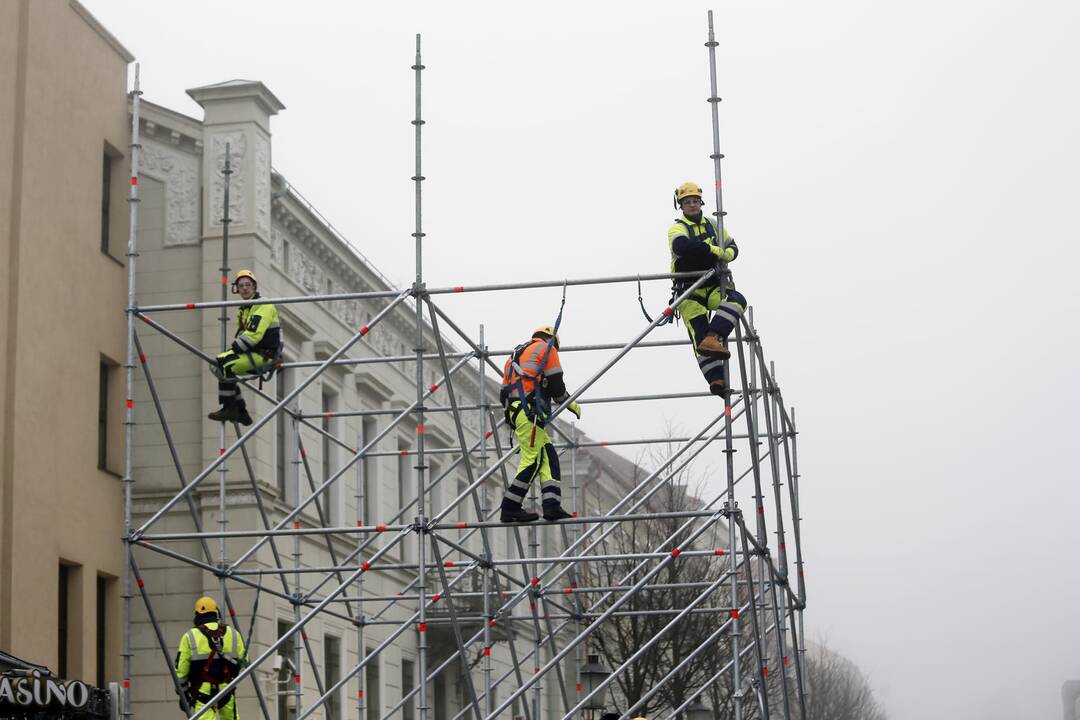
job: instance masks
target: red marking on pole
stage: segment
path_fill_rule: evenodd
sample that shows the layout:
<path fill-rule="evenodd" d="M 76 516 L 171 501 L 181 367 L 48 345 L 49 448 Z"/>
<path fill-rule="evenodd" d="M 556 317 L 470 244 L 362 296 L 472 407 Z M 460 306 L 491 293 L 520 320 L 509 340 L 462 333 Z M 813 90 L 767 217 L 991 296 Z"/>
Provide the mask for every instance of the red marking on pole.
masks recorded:
<path fill-rule="evenodd" d="M 323 413 L 323 416 L 327 418 L 331 417 L 333 413 L 329 411 L 327 411 Z"/>
<path fill-rule="evenodd" d="M 136 186 L 138 184 L 138 180 L 137 176 L 132 176 L 130 182 L 132 186 Z"/>
<path fill-rule="evenodd" d="M 358 527 L 363 527 L 362 521 L 357 520 L 356 525 Z"/>
<path fill-rule="evenodd" d="M 718 556 L 724 556 L 726 553 L 725 549 L 721 548 L 717 548 L 715 551 L 715 555 Z"/>
<path fill-rule="evenodd" d="M 195 303 L 190 303 L 190 302 L 185 304 L 185 309 L 195 309 Z"/>
<path fill-rule="evenodd" d="M 786 543 L 781 543 L 780 542 L 779 547 L 781 550 L 785 550 L 786 548 Z"/>
<path fill-rule="evenodd" d="M 489 647 L 485 647 L 484 650 L 484 655 L 488 657 L 490 657 L 491 653 L 491 648 Z"/>
<path fill-rule="evenodd" d="M 301 527 L 301 521 L 297 520 L 296 522 L 295 520 L 293 525 L 294 529 L 300 529 Z"/>
<path fill-rule="evenodd" d="M 381 524 L 375 526 L 376 531 L 380 533 L 384 532 L 386 530 L 386 526 Z"/>
<path fill-rule="evenodd" d="M 276 363 L 276 368 L 280 369 L 284 365 L 280 361 Z"/>
<path fill-rule="evenodd" d="M 606 447 L 608 444 L 608 442 L 606 441 L 600 441 L 599 445 L 602 447 Z"/>
<path fill-rule="evenodd" d="M 131 685 L 130 679 L 124 679 L 122 683 L 122 686 L 126 689 L 130 689 Z"/>
<path fill-rule="evenodd" d="M 434 603 L 438 603 L 441 598 L 441 594 L 436 593 L 433 597 L 432 602 Z"/>
<path fill-rule="evenodd" d="M 676 548 L 671 551 L 671 556 L 673 557 L 677 557 L 680 553 L 680 549 Z"/>
<path fill-rule="evenodd" d="M 225 449 L 223 448 L 219 448 L 219 455 L 222 456 L 225 454 Z"/>
<path fill-rule="evenodd" d="M 427 624 L 425 623 L 419 623 L 418 626 L 418 631 L 421 633 L 425 633 L 427 630 Z"/>
<path fill-rule="evenodd" d="M 497 620 L 493 619 L 489 621 L 489 627 L 495 627 L 496 623 L 496 621 Z"/>
<path fill-rule="evenodd" d="M 408 450 L 401 450 L 399 453 L 400 456 L 404 456 L 408 455 Z"/>
<path fill-rule="evenodd" d="M 664 308 L 663 315 L 667 316 L 671 316 L 673 313 L 673 308 L 669 306 L 669 307 Z"/>
<path fill-rule="evenodd" d="M 763 666 L 762 671 L 764 677 L 768 677 L 769 671 L 767 666 Z"/>
<path fill-rule="evenodd" d="M 424 424 L 418 424 L 417 429 L 416 429 L 418 434 L 422 434 L 424 431 Z"/>
<path fill-rule="evenodd" d="M 294 676 L 294 680 L 296 684 L 300 684 L 301 679 L 299 674 L 298 674 Z"/>
<path fill-rule="evenodd" d="M 721 187 L 721 182 L 718 178 L 715 182 L 715 185 L 716 189 L 720 189 Z"/>
<path fill-rule="evenodd" d="M 364 691 L 362 690 L 358 690 L 357 696 L 359 697 L 357 698 L 363 698 L 364 696 Z"/>
<path fill-rule="evenodd" d="M 221 277 L 221 284 L 223 285 L 227 285 L 229 284 L 227 276 L 223 275 Z"/>
<path fill-rule="evenodd" d="M 782 661 L 784 666 L 787 666 L 789 662 L 788 657 L 786 656 L 784 656 Z"/>
<path fill-rule="evenodd" d="M 453 289 L 454 292 L 463 292 L 464 290 L 464 286 L 455 286 Z"/>
<path fill-rule="evenodd" d="M 133 409 L 133 400 L 129 398 L 129 399 L 126 400 L 126 405 L 127 409 Z"/>
<path fill-rule="evenodd" d="M 456 523 L 456 528 L 459 529 L 463 529 L 467 528 L 468 524 L 465 522 L 460 522 Z"/>
<path fill-rule="evenodd" d="M 534 667 L 534 674 L 541 672 L 539 667 Z"/>
<path fill-rule="evenodd" d="M 144 315 L 140 315 L 139 318 L 145 323 L 150 324 L 151 321 L 149 317 Z"/>
<path fill-rule="evenodd" d="M 536 603 L 530 603 L 530 606 L 532 610 L 536 610 L 537 608 L 537 607 Z"/>
<path fill-rule="evenodd" d="M 302 449 L 301 449 L 299 453 L 301 458 L 306 458 L 306 450 Z"/>
<path fill-rule="evenodd" d="M 732 409 L 730 405 L 725 405 L 725 408 L 724 413 L 727 418 L 731 418 L 732 416 Z"/>
<path fill-rule="evenodd" d="M 146 360 L 146 358 L 145 354 L 140 354 L 139 357 L 140 362 L 141 362 L 145 364 Z"/>
<path fill-rule="evenodd" d="M 579 585 L 575 582 L 571 582 L 571 583 L 570 587 L 576 589 L 578 586 Z"/>
<path fill-rule="evenodd" d="M 572 590 L 571 588 L 567 587 L 568 588 L 565 588 L 561 591 L 565 594 L 571 594 Z"/>
<path fill-rule="evenodd" d="M 139 588 L 143 588 L 145 584 L 143 579 L 140 578 L 136 580 Z"/>
<path fill-rule="evenodd" d="M 760 514 L 764 514 L 764 507 L 759 505 L 757 508 L 757 512 Z"/>
<path fill-rule="evenodd" d="M 580 693 L 583 689 L 581 684 L 576 684 L 575 687 L 576 692 Z"/>
<path fill-rule="evenodd" d="M 491 437 L 492 433 L 491 431 L 487 431 L 485 434 L 485 439 Z"/>
<path fill-rule="evenodd" d="M 531 580 L 531 584 L 534 586 L 538 586 L 540 581 L 538 577 L 534 577 Z"/>
<path fill-rule="evenodd" d="M 731 618 L 737 620 L 739 617 L 739 613 L 738 609 L 733 609 L 730 614 Z"/>
<path fill-rule="evenodd" d="M 449 568 L 451 568 L 455 566 L 455 562 L 453 561 L 449 561 L 449 560 L 444 562 L 444 567 Z"/>
<path fill-rule="evenodd" d="M 439 386 L 438 384 L 432 384 L 429 389 L 430 392 L 433 393 L 438 390 Z"/>
<path fill-rule="evenodd" d="M 364 572 L 365 571 L 369 570 L 370 566 L 369 562 L 366 561 L 361 563 L 361 568 Z"/>
<path fill-rule="evenodd" d="M 369 326 L 365 325 L 361 327 L 360 332 L 361 336 L 362 336 L 366 335 L 369 331 L 370 330 Z"/>
<path fill-rule="evenodd" d="M 403 594 L 399 591 L 394 594 L 399 597 Z"/>
<path fill-rule="evenodd" d="M 804 577 L 804 573 L 802 569 L 800 569 L 798 570 L 798 574 L 800 577 Z"/>
<path fill-rule="evenodd" d="M 229 608 L 229 615 L 232 617 L 236 617 L 236 614 L 235 609 L 231 608 Z"/>
<path fill-rule="evenodd" d="M 573 518 L 577 518 L 578 517 L 578 513 L 579 512 L 575 511 L 571 513 Z"/>
<path fill-rule="evenodd" d="M 305 630 L 302 630 L 301 633 L 302 639 L 306 641 L 308 638 Z"/>

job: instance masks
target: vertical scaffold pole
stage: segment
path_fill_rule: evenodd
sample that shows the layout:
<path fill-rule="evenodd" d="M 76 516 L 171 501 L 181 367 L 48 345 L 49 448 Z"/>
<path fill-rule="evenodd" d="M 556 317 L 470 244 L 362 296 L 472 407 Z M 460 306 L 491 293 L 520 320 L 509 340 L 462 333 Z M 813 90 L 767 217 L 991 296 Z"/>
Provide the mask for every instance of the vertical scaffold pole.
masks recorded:
<path fill-rule="evenodd" d="M 136 63 L 134 71 L 134 83 L 132 93 L 132 134 L 130 148 L 131 164 L 129 198 L 129 235 L 126 255 L 128 275 L 127 344 L 125 372 L 126 395 L 125 428 L 124 511 L 124 530 L 125 572 L 123 606 L 123 646 L 122 657 L 123 673 L 121 695 L 122 714 L 125 719 L 130 717 L 131 642 L 132 554 L 131 539 L 132 527 L 131 521 L 133 486 L 133 414 L 134 400 L 133 391 L 135 354 L 134 319 L 137 306 L 136 295 L 136 278 L 139 160 L 141 147 L 139 139 L 140 83 L 140 66 Z"/>
<path fill-rule="evenodd" d="M 364 573 L 357 575 L 356 586 L 357 599 L 356 606 L 357 653 L 359 665 L 366 661 L 365 631 L 365 615 L 363 605 L 363 597 Z M 360 461 L 357 465 L 356 519 L 358 527 L 363 525 L 371 515 L 366 504 L 370 502 L 365 493 L 365 483 L 367 479 L 367 473 L 365 469 L 365 461 Z M 358 673 L 357 707 L 359 720 L 364 720 L 365 716 L 366 690 L 366 668 Z M 357 562 L 361 562 L 361 555 L 363 551 L 364 539 L 363 535 L 358 533 L 356 537 L 357 550 L 356 554 Z M 365 439 L 362 431 L 357 435 L 356 448 L 363 448 Z"/>
<path fill-rule="evenodd" d="M 300 418 L 302 407 L 299 394 L 295 402 L 295 414 L 292 419 L 294 438 L 294 491 L 297 510 L 301 507 L 301 476 L 302 470 Z M 306 634 L 306 630 L 302 628 L 293 638 L 293 674 L 295 701 L 295 717 L 300 717 L 302 709 L 302 641 Z M 301 604 L 303 596 L 303 589 L 301 583 L 301 536 L 296 533 L 293 537 L 294 582 L 293 609 L 294 625 L 299 625 L 301 618 Z M 299 529 L 302 523 L 298 514 L 293 525 L 295 529 Z"/>
<path fill-rule="evenodd" d="M 714 162 L 715 213 L 719 243 L 723 245 L 725 241 L 721 164 L 718 105 L 721 100 L 717 93 L 716 48 L 718 44 L 715 39 L 712 10 L 708 14 L 708 38 L 706 44 L 708 51 L 710 78 L 710 95 L 708 99 L 711 111 L 713 151 L 710 157 Z M 734 720 L 741 720 L 742 714 L 741 700 L 742 694 L 740 671 L 740 643 L 738 579 L 734 567 L 735 557 L 733 553 L 731 580 L 732 615 L 732 627 L 730 638 L 733 659 L 732 670 L 733 676 L 732 683 L 734 702 Z M 730 388 L 730 363 L 725 361 L 725 379 L 729 391 L 724 394 L 725 412 L 725 444 L 727 487 L 727 504 L 729 512 L 734 513 L 738 507 L 735 497 L 735 482 L 732 414 Z M 736 547 L 736 536 L 734 524 L 728 519 L 728 539 L 730 548 Z M 726 268 L 719 279 L 722 284 L 727 281 Z"/>
<path fill-rule="evenodd" d="M 484 658 L 485 716 L 490 716 L 494 708 L 492 693 L 493 689 L 492 677 L 493 667 L 491 654 L 492 642 L 491 623 L 494 619 L 492 615 L 492 575 L 494 568 L 489 562 L 494 559 L 490 552 L 485 556 L 489 564 L 483 568 L 483 615 L 484 619 L 483 636 Z M 487 407 L 485 372 L 485 362 L 487 351 L 485 328 L 482 323 L 479 327 L 478 350 L 478 376 L 479 412 L 478 430 L 479 436 L 479 471 L 482 476 L 487 468 L 487 447 L 486 443 Z M 480 487 L 482 501 L 481 514 L 477 519 L 478 522 L 485 520 L 491 511 L 489 483 L 485 480 Z"/>
<path fill-rule="evenodd" d="M 422 228 L 422 127 L 424 123 L 421 111 L 422 72 L 424 68 L 421 59 L 421 36 L 417 33 L 415 61 L 412 67 L 415 77 L 415 117 L 413 121 L 415 138 L 415 172 L 412 178 L 415 189 L 415 263 L 416 269 L 413 293 L 416 306 L 416 370 L 417 460 L 416 471 L 417 497 L 416 538 L 418 577 L 418 633 L 419 720 L 428 720 L 428 702 L 426 686 L 427 669 L 426 578 L 425 457 L 424 424 L 425 418 L 423 401 L 425 396 L 423 355 L 424 351 L 424 330 L 423 309 L 425 292 L 422 270 L 422 242 L 424 235 Z"/>
<path fill-rule="evenodd" d="M 228 276 L 229 272 L 228 257 L 229 227 L 231 220 L 230 213 L 231 143 L 226 142 L 225 147 L 225 154 L 223 172 L 223 211 L 221 220 L 222 226 L 222 260 L 220 270 L 221 298 L 222 302 L 228 301 Z M 219 492 L 218 521 L 219 529 L 223 534 L 227 528 L 225 519 L 227 463 L 221 463 L 219 470 Z M 223 305 L 219 316 L 220 330 L 220 352 L 224 353 L 227 349 L 228 337 L 227 327 L 228 317 L 228 308 Z M 219 569 L 223 571 L 226 567 L 226 539 L 222 537 L 219 543 Z M 225 422 L 220 422 L 219 427 L 219 452 L 224 453 L 226 443 Z M 224 575 L 219 575 L 219 583 L 222 602 L 225 601 L 226 588 Z"/>

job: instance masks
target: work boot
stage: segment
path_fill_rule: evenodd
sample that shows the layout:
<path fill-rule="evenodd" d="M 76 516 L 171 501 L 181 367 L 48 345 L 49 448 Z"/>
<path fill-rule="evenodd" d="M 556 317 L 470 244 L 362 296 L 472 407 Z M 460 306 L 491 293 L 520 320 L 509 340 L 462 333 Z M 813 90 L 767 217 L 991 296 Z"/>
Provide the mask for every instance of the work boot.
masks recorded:
<path fill-rule="evenodd" d="M 216 422 L 235 422 L 238 417 L 236 407 L 223 407 L 208 414 L 209 419 Z"/>
<path fill-rule="evenodd" d="M 710 389 L 711 394 L 723 397 L 727 391 L 725 380 L 715 380 L 710 383 L 709 389 Z"/>
<path fill-rule="evenodd" d="M 238 422 L 244 426 L 250 426 L 253 422 L 252 418 L 246 409 L 247 408 L 241 408 L 237 410 L 234 422 Z"/>
<path fill-rule="evenodd" d="M 515 509 L 509 509 L 502 507 L 500 515 L 500 522 L 505 523 L 527 523 L 536 521 L 539 517 L 536 512 L 526 511 L 520 506 Z"/>
<path fill-rule="evenodd" d="M 556 506 L 552 507 L 544 507 L 543 516 L 546 521 L 551 522 L 572 518 L 572 514 L 567 512 L 560 506 Z"/>
<path fill-rule="evenodd" d="M 729 359 L 730 353 L 722 340 L 715 334 L 707 334 L 698 344 L 696 349 L 699 354 L 714 358 L 723 359 Z"/>

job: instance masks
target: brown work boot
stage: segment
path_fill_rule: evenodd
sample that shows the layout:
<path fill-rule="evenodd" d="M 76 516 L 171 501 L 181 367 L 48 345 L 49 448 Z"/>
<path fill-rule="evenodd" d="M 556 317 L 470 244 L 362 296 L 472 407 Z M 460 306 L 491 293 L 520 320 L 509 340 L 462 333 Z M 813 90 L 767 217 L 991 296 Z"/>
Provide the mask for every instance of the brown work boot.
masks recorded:
<path fill-rule="evenodd" d="M 710 383 L 710 392 L 714 395 L 721 396 L 721 397 L 725 395 L 727 391 L 725 380 L 715 380 Z"/>
<path fill-rule="evenodd" d="M 722 340 L 715 334 L 709 334 L 698 343 L 696 349 L 699 354 L 714 358 L 727 359 L 730 357 L 730 352 L 727 348 Z"/>
<path fill-rule="evenodd" d="M 238 416 L 236 408 L 232 407 L 223 407 L 207 415 L 209 419 L 216 422 L 235 422 Z"/>

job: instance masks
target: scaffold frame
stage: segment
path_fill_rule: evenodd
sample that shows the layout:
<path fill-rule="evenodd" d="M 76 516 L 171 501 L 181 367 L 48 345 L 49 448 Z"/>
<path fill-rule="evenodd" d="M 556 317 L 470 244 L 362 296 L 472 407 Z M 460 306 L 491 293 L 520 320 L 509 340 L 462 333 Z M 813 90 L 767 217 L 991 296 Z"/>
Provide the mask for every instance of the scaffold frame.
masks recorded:
<path fill-rule="evenodd" d="M 499 718 L 519 702 L 525 719 L 589 717 L 616 679 L 671 632 L 693 620 L 702 624 L 700 643 L 618 716 L 630 719 L 699 656 L 726 641 L 729 661 L 686 693 L 685 703 L 664 709 L 666 719 L 684 717 L 718 683 L 729 689 L 733 718 L 806 718 L 803 615 L 806 599 L 800 526 L 795 410 L 785 405 L 772 364 L 766 358 L 750 309 L 739 321 L 730 342 L 734 357 L 724 365 L 729 388 L 717 413 L 690 435 L 581 441 L 576 423 L 550 423 L 555 448 L 571 460 L 563 484 L 573 517 L 544 525 L 559 533 L 565 549 L 555 555 L 541 555 L 537 524 L 503 524 L 489 485 L 508 481 L 505 465 L 517 452 L 500 439 L 501 407 L 486 397 L 486 387 L 509 349 L 489 350 L 481 324 L 477 338 L 462 330 L 435 300 L 442 294 L 558 288 L 574 286 L 683 280 L 686 286 L 627 342 L 565 346 L 560 352 L 610 352 L 610 357 L 551 412 L 554 421 L 573 403 L 669 402 L 711 395 L 697 392 L 585 397 L 584 393 L 634 349 L 690 344 L 686 341 L 647 340 L 698 287 L 729 272 L 725 265 L 709 271 L 426 288 L 423 271 L 422 76 L 421 37 L 415 36 L 414 283 L 405 289 L 261 299 L 263 303 L 285 304 L 380 298 L 385 304 L 325 359 L 281 362 L 278 367 L 310 371 L 280 398 L 245 377 L 240 383 L 273 406 L 248 428 L 219 426 L 219 453 L 188 478 L 182 466 L 136 321 L 211 365 L 215 358 L 168 328 L 160 316 L 220 309 L 221 347 L 227 347 L 228 310 L 251 302 L 228 300 L 229 150 L 225 162 L 221 301 L 139 306 L 136 291 L 140 76 L 135 65 L 132 116 L 125 432 L 122 716 L 131 718 L 132 604 L 136 587 L 187 717 L 200 715 L 187 703 L 137 557 L 145 551 L 215 576 L 228 619 L 248 641 L 231 589 L 255 590 L 250 620 L 253 629 L 261 594 L 292 604 L 292 627 L 272 642 L 261 642 L 259 652 L 205 704 L 212 705 L 249 680 L 264 719 L 274 718 L 254 673 L 291 645 L 295 720 L 329 713 L 328 698 L 350 683 L 357 688 L 356 716 L 366 719 L 364 668 L 406 633 L 414 633 L 419 681 L 380 717 L 394 717 L 415 697 L 419 720 L 434 718 L 427 687 L 436 677 L 458 666 L 465 691 L 458 717 Z M 416 398 L 404 408 L 312 413 L 299 406 L 304 390 L 335 365 L 413 363 Z M 365 524 L 364 482 L 356 482 L 356 525 L 331 524 L 321 500 L 364 460 L 389 454 L 414 458 L 415 496 L 384 522 Z M 622 445 L 667 447 L 662 462 L 605 513 L 584 513 L 577 467 L 579 449 Z M 177 475 L 178 489 L 141 523 L 133 522 L 135 374 L 141 374 L 156 414 L 140 422 L 160 425 Z M 295 455 L 291 460 L 294 507 L 274 523 L 265 505 L 247 445 L 277 417 L 288 418 Z M 664 620 L 659 631 L 591 688 L 583 682 L 583 662 L 609 621 L 646 615 Z M 657 510 L 654 498 L 674 485 L 696 457 L 713 444 L 724 448 L 724 488 L 691 510 Z M 359 661 L 331 685 L 322 675 L 305 627 L 317 617 L 332 617 L 355 628 Z M 413 302 L 416 340 L 412 355 L 353 358 L 348 353 L 397 308 Z M 241 459 L 262 525 L 228 530 L 227 465 L 231 459 Z M 724 222 L 714 27 L 710 11 L 707 39 L 717 224 L 722 238 Z M 620 552 L 608 546 L 629 523 L 671 521 L 674 531 L 648 551 Z M 314 422 L 325 417 L 385 416 L 389 419 L 375 437 L 342 438 Z M 301 428 L 342 449 L 349 456 L 335 471 L 320 477 L 307 458 Z M 689 582 L 664 582 L 665 570 L 694 558 L 721 558 L 712 575 Z M 217 474 L 218 529 L 205 529 L 191 494 Z M 451 416 L 455 444 L 444 449 L 425 446 L 424 419 L 432 412 Z M 385 571 L 405 571 L 415 577 L 393 596 L 365 592 L 365 577 Z M 697 593 L 683 607 L 626 609 L 628 601 L 678 589 Z M 410 422 L 415 425 L 415 448 L 397 452 L 376 450 L 381 440 Z M 429 653 L 428 628 L 448 627 L 455 651 L 436 663 Z M 432 490 L 453 472 L 465 473 L 466 486 L 436 507 L 428 505 Z M 160 532 L 159 520 L 184 503 L 194 524 L 194 532 Z M 325 542 L 331 564 L 313 565 L 302 559 L 302 538 Z M 479 389 L 477 402 L 460 403 L 453 382 L 472 369 Z M 511 668 L 497 678 L 490 652 L 500 634 L 506 642 Z M 746 520 L 735 493 L 740 484 L 753 484 L 754 522 Z M 306 655 L 318 696 L 306 697 L 299 673 Z M 274 565 L 260 568 L 250 561 L 268 545 Z M 370 650 L 366 630 L 386 627 L 386 637 Z M 230 558 L 225 541 L 250 541 L 246 549 Z M 623 577 L 594 583 L 596 565 Z M 464 413 L 476 413 L 479 432 L 471 438 Z M 496 558 L 496 541 L 516 551 L 516 557 Z M 303 525 L 300 513 L 311 508 L 319 524 Z M 175 542 L 198 543 L 194 554 L 172 548 Z M 437 382 L 425 382 L 425 363 L 435 364 Z M 467 522 L 449 519 L 462 506 L 473 515 Z M 558 700 L 546 704 L 541 689 L 551 684 Z M 335 549 L 334 537 L 352 546 L 342 557 Z M 429 458 L 447 455 L 436 477 Z M 443 331 L 468 349 L 450 348 Z M 445 398 L 440 405 L 426 405 L 439 390 Z M 474 653 L 481 659 L 478 672 L 467 663 Z M 722 532 L 727 542 L 704 545 Z M 765 510 L 771 484 L 771 521 Z M 291 564 L 283 544 L 292 539 Z M 412 558 L 403 550 L 411 537 Z"/>

